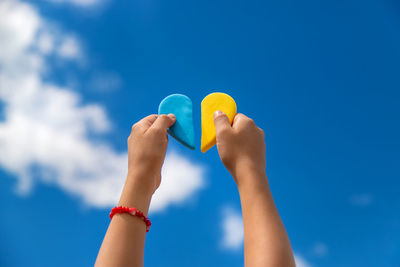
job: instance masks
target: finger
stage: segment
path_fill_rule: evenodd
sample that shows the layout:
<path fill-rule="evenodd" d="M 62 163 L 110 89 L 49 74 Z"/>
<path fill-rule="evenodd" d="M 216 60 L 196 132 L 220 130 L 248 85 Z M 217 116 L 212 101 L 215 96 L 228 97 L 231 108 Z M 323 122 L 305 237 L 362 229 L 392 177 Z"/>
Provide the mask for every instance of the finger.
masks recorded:
<path fill-rule="evenodd" d="M 257 127 L 258 131 L 265 137 L 265 133 L 263 129 L 259 127 Z"/>
<path fill-rule="evenodd" d="M 144 130 L 147 130 L 154 122 L 157 119 L 158 115 L 154 114 L 147 116 L 143 118 L 139 121 L 133 125 L 132 130 L 137 129 L 135 128 L 140 128 Z"/>
<path fill-rule="evenodd" d="M 229 119 L 226 114 L 221 111 L 217 110 L 214 114 L 214 123 L 216 131 L 216 133 L 217 139 L 219 135 L 225 131 L 227 131 L 231 130 L 231 126 L 229 120 Z"/>
<path fill-rule="evenodd" d="M 232 125 L 232 129 L 233 128 L 235 129 L 240 128 L 240 127 L 243 123 L 247 121 L 251 121 L 251 119 L 245 115 L 241 113 L 237 113 L 234 118 Z"/>
<path fill-rule="evenodd" d="M 162 131 L 166 130 L 165 131 L 170 127 L 176 122 L 176 118 L 175 115 L 171 114 L 166 115 L 164 114 L 161 115 L 160 114 L 149 129 L 164 130 Z"/>
<path fill-rule="evenodd" d="M 237 113 L 234 118 L 233 120 L 232 127 L 235 128 L 237 127 L 241 120 L 245 119 L 246 118 L 248 117 L 246 116 L 245 115 L 241 113 Z"/>
<path fill-rule="evenodd" d="M 158 115 L 153 114 L 143 118 L 137 122 L 133 125 L 131 131 L 131 135 L 135 133 L 141 132 L 143 133 L 151 126 L 158 116 Z"/>

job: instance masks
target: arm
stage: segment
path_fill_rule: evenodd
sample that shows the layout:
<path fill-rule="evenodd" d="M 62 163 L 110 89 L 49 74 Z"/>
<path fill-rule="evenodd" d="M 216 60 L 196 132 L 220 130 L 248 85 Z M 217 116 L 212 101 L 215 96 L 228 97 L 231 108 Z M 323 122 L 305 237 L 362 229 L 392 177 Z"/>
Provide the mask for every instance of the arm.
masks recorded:
<path fill-rule="evenodd" d="M 265 171 L 266 166 L 264 132 L 255 125 L 254 121 L 242 114 L 237 114 L 231 126 L 226 115 L 217 111 L 214 115 L 214 121 L 216 129 L 217 147 L 222 161 L 232 175 L 237 185 L 241 202 L 244 226 L 245 267 L 260 266 L 295 266 L 294 258 L 289 239 L 273 200 L 269 187 L 267 177 Z"/>
<path fill-rule="evenodd" d="M 168 115 L 151 115 L 141 120 L 132 127 L 132 132 L 128 139 L 128 175 L 118 205 L 122 206 L 135 207 L 147 215 L 152 195 L 159 186 L 161 181 L 161 170 L 166 152 L 168 142 L 167 129 L 175 123 L 175 117 L 172 114 Z M 108 266 L 132 266 L 136 267 L 143 266 L 144 249 L 146 233 L 146 227 L 144 222 L 138 218 L 125 213 L 123 214 L 116 214 L 111 221 L 98 255 L 95 265 L 97 267 Z"/>

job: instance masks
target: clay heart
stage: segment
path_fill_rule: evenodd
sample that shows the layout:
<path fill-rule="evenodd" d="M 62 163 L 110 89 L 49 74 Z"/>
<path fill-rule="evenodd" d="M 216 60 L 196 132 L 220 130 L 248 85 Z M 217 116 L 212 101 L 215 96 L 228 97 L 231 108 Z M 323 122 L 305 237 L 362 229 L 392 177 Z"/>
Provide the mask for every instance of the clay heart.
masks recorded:
<path fill-rule="evenodd" d="M 172 94 L 163 99 L 160 103 L 158 113 L 161 114 L 168 114 L 172 113 L 176 116 L 176 120 L 175 124 L 168 129 L 168 133 L 173 137 L 184 145 L 191 149 L 195 149 L 194 128 L 193 124 L 192 109 L 192 102 L 190 98 L 184 95 L 180 94 Z"/>
<path fill-rule="evenodd" d="M 204 153 L 216 144 L 216 133 L 213 116 L 215 111 L 219 110 L 225 113 L 228 117 L 231 124 L 237 112 L 237 107 L 235 102 L 233 98 L 227 94 L 223 93 L 211 93 L 204 98 L 201 103 L 201 125 L 202 129 L 201 144 L 201 151 Z"/>

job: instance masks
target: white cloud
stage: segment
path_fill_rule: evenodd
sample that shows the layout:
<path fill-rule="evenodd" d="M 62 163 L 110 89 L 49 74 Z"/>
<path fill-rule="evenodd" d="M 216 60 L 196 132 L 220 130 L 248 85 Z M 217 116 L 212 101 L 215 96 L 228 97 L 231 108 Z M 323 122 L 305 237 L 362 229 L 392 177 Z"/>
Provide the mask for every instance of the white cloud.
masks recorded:
<path fill-rule="evenodd" d="M 77 38 L 71 35 L 67 35 L 62 40 L 57 52 L 58 52 L 59 56 L 66 59 L 78 59 L 78 60 L 82 58 L 81 47 Z"/>
<path fill-rule="evenodd" d="M 54 45 L 54 39 L 52 35 L 48 33 L 45 32 L 40 35 L 37 41 L 37 45 L 39 49 L 40 52 L 45 55 L 50 54 L 52 51 L 53 53 Z"/>
<path fill-rule="evenodd" d="M 222 209 L 222 224 L 223 236 L 221 244 L 223 249 L 232 250 L 237 250 L 242 248 L 244 240 L 244 232 L 242 216 L 240 212 L 234 210 L 232 207 L 227 206 Z M 294 256 L 297 267 L 313 267 L 310 263 L 306 261 L 304 257 L 296 253 L 295 252 Z M 326 246 L 322 249 L 321 243 L 317 243 L 315 249 L 318 251 L 313 251 L 322 254 L 322 253 L 326 254 L 327 250 Z"/>
<path fill-rule="evenodd" d="M 316 242 L 314 245 L 312 250 L 313 254 L 317 256 L 318 257 L 323 257 L 327 255 L 328 251 L 328 247 L 324 243 L 320 242 Z"/>
<path fill-rule="evenodd" d="M 19 56 L 21 50 L 23 50 L 30 46 L 32 40 L 35 36 L 38 27 L 40 23 L 40 19 L 37 15 L 35 10 L 29 5 L 16 3 L 15 1 L 5 1 L 7 0 L 1 2 L 0 9 L 1 18 L 0 23 L 0 37 L 2 49 L 0 49 L 0 60 L 8 62 L 18 56 Z M 23 20 L 30 21 L 27 23 Z"/>
<path fill-rule="evenodd" d="M 73 4 L 74 5 L 84 7 L 88 7 L 96 5 L 104 1 L 105 0 L 48 0 L 49 2 L 58 3 L 60 4 L 61 3 Z"/>
<path fill-rule="evenodd" d="M 230 207 L 225 207 L 222 211 L 222 231 L 223 229 L 222 247 L 226 249 L 235 250 L 239 249 L 243 246 L 244 234 L 243 223 L 241 213 L 236 211 Z"/>
<path fill-rule="evenodd" d="M 204 187 L 204 181 L 203 176 L 204 168 L 194 164 L 189 160 L 184 158 L 175 152 L 172 152 L 166 157 L 162 171 L 162 178 L 161 185 L 152 199 L 151 208 L 152 211 L 156 211 L 164 209 L 168 204 L 173 203 L 177 204 L 189 199 L 194 192 Z"/>
<path fill-rule="evenodd" d="M 82 104 L 81 96 L 68 88 L 48 82 L 42 77 L 52 66 L 48 56 L 52 55 L 65 61 L 65 57 L 78 62 L 81 49 L 77 38 L 63 31 L 41 17 L 36 9 L 30 4 L 14 0 L 1 0 L 0 6 L 0 100 L 3 105 L 4 120 L 0 121 L 0 167 L 14 175 L 18 181 L 17 191 L 22 195 L 30 192 L 34 183 L 39 182 L 56 185 L 67 192 L 81 199 L 88 205 L 98 207 L 109 207 L 117 203 L 126 176 L 127 152 L 116 152 L 107 142 L 102 139 L 102 134 L 111 129 L 111 124 L 103 107 L 97 104 Z M 153 198 L 152 211 L 159 211 L 171 204 L 176 204 L 186 200 L 204 185 L 202 167 L 189 161 L 176 153 L 168 153 L 163 171 L 163 181 Z"/>
<path fill-rule="evenodd" d="M 371 205 L 373 201 L 374 200 L 372 195 L 371 194 L 367 194 L 363 193 L 365 194 L 355 194 L 351 196 L 350 196 L 349 200 L 350 204 L 355 205 L 353 206 L 365 207 Z"/>
<path fill-rule="evenodd" d="M 9 0 L 0 1 L 0 69 L 4 73 L 5 69 L 9 75 L 13 75 L 17 72 L 22 72 L 27 69 L 36 69 L 41 67 L 41 58 L 31 53 L 25 53 L 31 46 L 33 40 L 36 36 L 41 20 L 32 6 Z"/>
<path fill-rule="evenodd" d="M 111 92 L 121 87 L 123 83 L 122 79 L 117 73 L 104 71 L 102 72 L 96 72 L 91 78 L 89 82 L 88 87 L 96 91 L 101 92 Z"/>
<path fill-rule="evenodd" d="M 222 218 L 223 218 L 222 222 L 223 236 L 221 244 L 224 249 L 231 250 L 237 250 L 242 248 L 244 240 L 244 233 L 243 222 L 242 218 L 241 213 L 228 206 L 222 209 Z M 295 253 L 294 258 L 295 256 L 296 267 L 311 267 L 312 265 L 305 260 L 303 256 Z"/>
<path fill-rule="evenodd" d="M 311 267 L 311 264 L 306 261 L 301 255 L 297 254 L 295 254 L 295 257 L 296 267 Z"/>

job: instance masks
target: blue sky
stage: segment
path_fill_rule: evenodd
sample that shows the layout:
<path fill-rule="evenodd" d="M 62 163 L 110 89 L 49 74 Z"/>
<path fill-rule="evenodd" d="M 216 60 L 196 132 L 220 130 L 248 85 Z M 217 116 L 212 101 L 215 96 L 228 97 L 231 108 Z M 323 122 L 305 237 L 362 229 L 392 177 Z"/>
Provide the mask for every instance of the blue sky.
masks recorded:
<path fill-rule="evenodd" d="M 150 214 L 153 224 L 146 241 L 145 266 L 243 266 L 242 237 L 240 221 L 240 204 L 235 184 L 221 163 L 215 147 L 205 154 L 200 153 L 200 102 L 208 94 L 215 91 L 227 92 L 237 101 L 238 111 L 251 117 L 266 132 L 267 152 L 267 172 L 275 201 L 288 232 L 299 266 L 400 266 L 400 140 L 399 116 L 400 112 L 400 5 L 394 1 L 262 1 L 169 1 L 143 0 L 27 1 L 7 0 L 0 3 L 0 200 L 3 214 L 0 223 L 0 266 L 87 266 L 93 264 L 109 222 L 108 211 L 116 200 L 125 175 L 126 141 L 132 124 L 145 115 L 157 112 L 159 102 L 170 93 L 187 94 L 193 101 L 197 150 L 191 151 L 170 138 L 168 161 L 161 190 Z"/>

